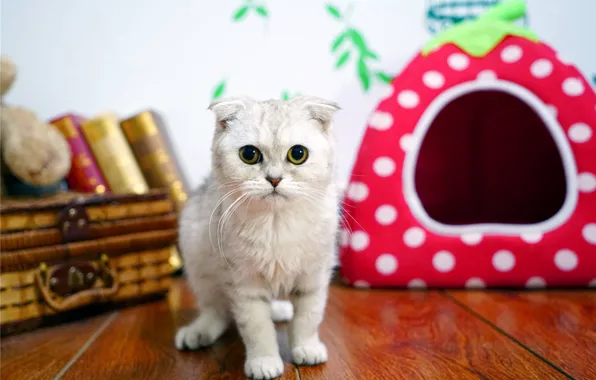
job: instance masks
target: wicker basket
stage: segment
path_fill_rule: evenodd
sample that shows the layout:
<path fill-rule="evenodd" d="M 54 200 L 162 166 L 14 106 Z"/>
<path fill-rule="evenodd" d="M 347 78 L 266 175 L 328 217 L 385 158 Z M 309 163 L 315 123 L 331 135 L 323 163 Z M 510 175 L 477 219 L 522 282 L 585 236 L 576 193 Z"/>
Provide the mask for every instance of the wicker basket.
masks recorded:
<path fill-rule="evenodd" d="M 169 260 L 175 254 L 177 235 L 177 220 L 174 210 L 174 204 L 165 191 L 154 191 L 140 195 L 99 195 L 63 193 L 44 199 L 3 199 L 0 208 L 0 322 L 2 335 L 27 330 L 82 314 L 89 307 L 101 305 L 108 308 L 127 301 L 145 299 L 149 296 L 162 296 L 167 293 L 173 268 Z"/>

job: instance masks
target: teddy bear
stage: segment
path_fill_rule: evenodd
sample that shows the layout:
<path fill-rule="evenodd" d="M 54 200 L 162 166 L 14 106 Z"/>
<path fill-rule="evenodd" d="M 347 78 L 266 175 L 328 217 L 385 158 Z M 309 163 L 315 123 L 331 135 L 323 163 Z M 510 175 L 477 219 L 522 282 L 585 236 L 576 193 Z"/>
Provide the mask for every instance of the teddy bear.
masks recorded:
<path fill-rule="evenodd" d="M 55 188 L 68 173 L 71 167 L 71 153 L 69 145 L 62 134 L 54 126 L 39 119 L 34 112 L 24 107 L 9 105 L 5 104 L 3 98 L 13 84 L 17 75 L 16 65 L 9 57 L 0 56 L 0 156 L 2 163 L 2 173 L 4 190 L 8 189 L 8 183 L 17 183 L 15 187 L 19 189 L 28 188 L 26 192 L 34 194 L 48 192 L 41 190 L 45 187 Z"/>

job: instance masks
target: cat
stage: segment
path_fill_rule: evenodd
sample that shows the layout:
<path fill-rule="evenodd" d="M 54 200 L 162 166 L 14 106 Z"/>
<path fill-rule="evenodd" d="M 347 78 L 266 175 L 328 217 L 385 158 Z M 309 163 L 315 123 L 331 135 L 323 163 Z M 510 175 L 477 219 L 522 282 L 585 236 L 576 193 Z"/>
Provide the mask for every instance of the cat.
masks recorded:
<path fill-rule="evenodd" d="M 244 369 L 245 376 L 256 379 L 271 379 L 283 375 L 284 365 L 279 352 L 274 321 L 289 321 L 289 339 L 293 363 L 300 365 L 317 365 L 327 361 L 328 356 L 326 347 L 319 337 L 319 328 L 324 316 L 332 273 L 337 264 L 336 238 L 339 225 L 339 195 L 333 180 L 336 158 L 333 130 L 333 117 L 340 108 L 336 103 L 314 96 L 300 96 L 287 100 L 259 101 L 243 96 L 214 100 L 208 108 L 215 114 L 215 130 L 211 144 L 212 170 L 194 195 L 190 197 L 180 215 L 179 244 L 185 265 L 186 277 L 197 299 L 199 315 L 192 323 L 179 329 L 175 338 L 175 346 L 180 350 L 211 346 L 234 321 L 246 350 Z"/>

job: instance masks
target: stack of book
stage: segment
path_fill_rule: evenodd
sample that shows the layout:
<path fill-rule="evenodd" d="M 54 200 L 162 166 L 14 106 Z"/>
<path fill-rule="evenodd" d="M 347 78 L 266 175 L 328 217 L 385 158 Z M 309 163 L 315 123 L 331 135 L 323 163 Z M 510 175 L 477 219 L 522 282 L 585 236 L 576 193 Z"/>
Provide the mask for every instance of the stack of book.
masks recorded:
<path fill-rule="evenodd" d="M 188 186 L 173 152 L 171 143 L 162 117 L 155 111 L 147 110 L 122 120 L 113 115 L 105 115 L 88 118 L 73 114 L 64 114 L 50 121 L 65 136 L 72 152 L 72 165 L 66 180 L 69 190 L 87 193 L 141 194 L 156 188 L 167 188 L 176 205 L 177 211 L 180 211 L 188 196 Z M 178 251 L 172 253 L 171 264 L 179 270 L 182 265 Z"/>

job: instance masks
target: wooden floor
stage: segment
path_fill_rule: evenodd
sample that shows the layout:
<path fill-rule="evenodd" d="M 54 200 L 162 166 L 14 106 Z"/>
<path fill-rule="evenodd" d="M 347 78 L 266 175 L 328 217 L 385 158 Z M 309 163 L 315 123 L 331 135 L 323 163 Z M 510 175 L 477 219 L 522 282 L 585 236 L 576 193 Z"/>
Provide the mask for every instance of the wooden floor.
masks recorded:
<path fill-rule="evenodd" d="M 286 366 L 283 379 L 361 379 L 365 380 L 406 379 L 596 379 L 596 291 L 556 291 L 527 293 L 357 290 L 333 284 L 326 316 L 321 335 L 329 350 L 329 362 L 317 367 L 296 367 L 290 364 L 286 324 L 278 325 L 278 336 Z M 107 379 L 242 379 L 244 350 L 236 331 L 230 331 L 214 347 L 196 352 L 177 352 L 172 341 L 177 327 L 190 321 L 194 316 L 193 299 L 182 279 L 177 279 L 167 299 L 160 301 L 110 312 L 89 319 L 1 339 L 1 379 L 49 379 L 56 378 L 84 380 Z"/>

